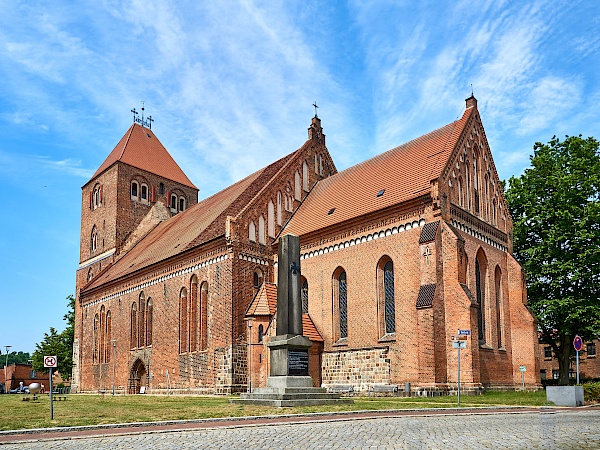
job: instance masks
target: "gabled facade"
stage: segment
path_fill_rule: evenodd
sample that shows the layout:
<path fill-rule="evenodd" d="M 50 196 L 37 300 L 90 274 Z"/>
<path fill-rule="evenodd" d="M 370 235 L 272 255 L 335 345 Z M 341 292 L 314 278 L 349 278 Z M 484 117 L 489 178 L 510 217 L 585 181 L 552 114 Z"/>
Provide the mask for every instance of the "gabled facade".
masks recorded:
<path fill-rule="evenodd" d="M 527 307 L 522 270 L 511 255 L 512 226 L 475 100 L 471 97 L 462 118 L 433 132 L 339 173 L 327 150 L 320 119 L 313 118 L 306 142 L 301 148 L 196 205 L 191 199 L 195 188 L 184 175 L 169 178 L 152 165 L 132 168 L 145 176 L 147 191 L 156 193 L 155 176 L 176 183 L 186 201 L 184 211 L 171 210 L 169 196 L 139 208 L 133 197 L 131 174 L 109 191 L 128 199 L 110 217 L 113 253 L 101 259 L 86 252 L 92 208 L 82 213 L 82 265 L 78 275 L 74 383 L 81 392 L 113 387 L 126 391 L 229 393 L 246 389 L 249 372 L 255 385 L 263 384 L 269 371 L 266 341 L 273 332 L 277 237 L 288 232 L 300 236 L 303 283 L 304 328 L 315 344 L 311 350 L 311 375 L 316 385 L 351 384 L 358 392 L 373 384 L 411 384 L 413 389 L 449 391 L 456 386 L 457 358 L 451 339 L 459 329 L 472 331 L 461 358 L 462 382 L 475 390 L 485 387 L 511 387 L 521 383 L 519 366 L 527 365 L 526 384 L 536 386 L 539 369 L 535 351 L 535 326 Z M 83 202 L 98 183 L 104 200 L 108 183 L 102 178 L 121 166 L 131 167 L 115 150 L 84 189 Z M 90 277 L 83 271 L 102 263 Z M 134 124 L 133 133 L 147 130 Z"/>

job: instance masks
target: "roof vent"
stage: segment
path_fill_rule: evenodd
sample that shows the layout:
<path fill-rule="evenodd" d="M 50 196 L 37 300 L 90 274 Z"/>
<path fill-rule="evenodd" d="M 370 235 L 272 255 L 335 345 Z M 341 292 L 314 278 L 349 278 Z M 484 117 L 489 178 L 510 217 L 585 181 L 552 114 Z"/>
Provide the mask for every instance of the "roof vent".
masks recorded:
<path fill-rule="evenodd" d="M 376 197 L 380 197 L 383 196 L 383 195 L 385 191 L 385 189 L 380 190 L 377 194 Z"/>
<path fill-rule="evenodd" d="M 150 138 L 151 138 L 151 136 L 148 132 L 147 134 L 147 137 Z"/>
<path fill-rule="evenodd" d="M 328 213 L 328 215 L 334 214 L 332 213 L 335 211 L 335 207 L 331 209 L 330 209 Z"/>

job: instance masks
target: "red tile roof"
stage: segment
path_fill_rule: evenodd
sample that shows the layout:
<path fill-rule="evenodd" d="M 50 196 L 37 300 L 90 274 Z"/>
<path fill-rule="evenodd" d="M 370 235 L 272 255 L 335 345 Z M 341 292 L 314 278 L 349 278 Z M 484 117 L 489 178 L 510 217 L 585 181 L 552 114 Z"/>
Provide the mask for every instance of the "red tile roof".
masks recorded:
<path fill-rule="evenodd" d="M 321 181 L 315 186 L 291 219 L 281 234 L 291 233 L 299 236 L 401 203 L 428 193 L 431 181 L 439 177 L 467 122 L 474 108 L 468 108 L 461 119 L 432 132 L 347 169 Z M 379 191 L 384 191 L 382 196 L 377 196 Z"/>
<path fill-rule="evenodd" d="M 137 124 L 133 124 L 125 134 L 103 163 L 92 177 L 94 178 L 118 161 L 187 186 L 197 189 L 174 160 L 162 144 L 150 129 L 141 126 Z"/>
<path fill-rule="evenodd" d="M 283 158 L 191 207 L 186 210 L 159 224 L 110 268 L 96 277 L 85 287 L 85 291 L 89 290 L 179 254 L 187 250 L 224 234 L 226 216 L 234 216 L 246 205 L 245 198 L 252 198 L 264 185 L 264 177 L 270 179 L 287 161 L 289 156 Z"/>
<path fill-rule="evenodd" d="M 303 335 L 307 337 L 312 341 L 323 342 L 323 339 L 309 315 L 310 314 L 303 314 L 302 317 L 303 331 Z"/>
<path fill-rule="evenodd" d="M 263 283 L 250 305 L 246 314 L 246 316 L 272 316 L 275 314 L 277 303 L 277 288 L 275 284 L 271 283 Z"/>

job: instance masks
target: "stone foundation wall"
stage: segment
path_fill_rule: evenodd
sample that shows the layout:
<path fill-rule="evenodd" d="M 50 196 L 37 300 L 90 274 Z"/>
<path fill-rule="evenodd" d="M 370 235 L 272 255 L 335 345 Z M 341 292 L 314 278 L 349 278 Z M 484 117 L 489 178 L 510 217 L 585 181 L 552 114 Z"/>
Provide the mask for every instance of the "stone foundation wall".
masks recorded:
<path fill-rule="evenodd" d="M 390 384 L 390 362 L 387 348 L 376 348 L 374 349 L 364 349 L 352 351 L 330 352 L 322 354 L 322 382 L 325 387 L 331 385 L 341 384 L 354 386 L 355 391 L 367 392 L 370 385 L 375 384 Z"/>

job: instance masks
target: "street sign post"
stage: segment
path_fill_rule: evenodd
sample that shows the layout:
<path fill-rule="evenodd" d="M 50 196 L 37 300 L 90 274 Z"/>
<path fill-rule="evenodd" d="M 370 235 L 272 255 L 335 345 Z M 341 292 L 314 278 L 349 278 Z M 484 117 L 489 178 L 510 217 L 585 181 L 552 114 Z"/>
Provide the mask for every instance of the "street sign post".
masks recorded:
<path fill-rule="evenodd" d="M 579 352 L 582 348 L 583 346 L 583 342 L 580 336 L 576 335 L 573 342 L 574 347 L 576 351 L 576 384 L 579 384 Z"/>
<path fill-rule="evenodd" d="M 53 396 L 52 373 L 52 369 L 57 367 L 57 359 L 56 355 L 50 355 L 48 356 L 44 356 L 43 360 L 44 362 L 44 367 L 49 369 L 49 384 L 50 406 L 50 420 L 53 420 Z"/>
<path fill-rule="evenodd" d="M 452 348 L 457 349 L 458 355 L 457 353 L 458 362 L 457 385 L 457 393 L 458 405 L 460 405 L 460 388 L 461 372 L 460 365 L 461 359 L 460 350 L 466 348 L 466 335 L 461 335 L 457 336 L 451 336 L 452 344 Z"/>
<path fill-rule="evenodd" d="M 526 366 L 522 365 L 524 366 L 520 366 L 519 369 L 521 373 L 522 377 L 522 391 L 525 391 L 524 386 L 524 377 L 526 370 Z"/>

